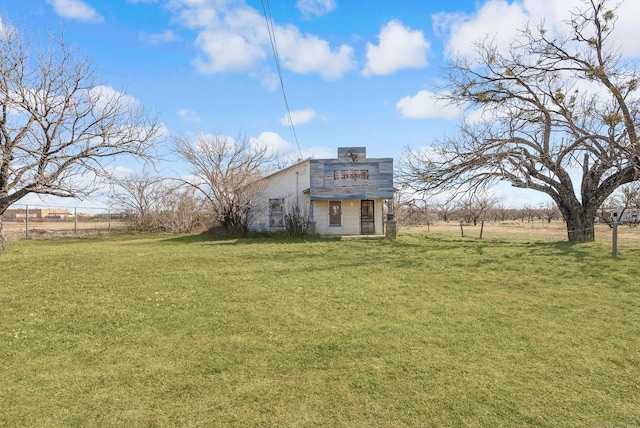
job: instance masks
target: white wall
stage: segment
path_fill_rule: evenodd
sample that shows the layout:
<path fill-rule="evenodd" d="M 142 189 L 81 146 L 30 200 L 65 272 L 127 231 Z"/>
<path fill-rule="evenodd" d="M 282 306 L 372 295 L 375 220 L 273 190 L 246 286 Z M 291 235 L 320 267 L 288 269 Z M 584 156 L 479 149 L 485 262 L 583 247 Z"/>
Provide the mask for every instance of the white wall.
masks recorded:
<path fill-rule="evenodd" d="M 265 187 L 258 194 L 253 202 L 254 215 L 254 219 L 251 225 L 251 230 L 262 231 L 270 231 L 280 230 L 283 228 L 275 229 L 269 229 L 269 199 L 284 198 L 284 209 L 286 214 L 289 207 L 294 206 L 297 202 L 304 213 L 308 213 L 309 205 L 309 196 L 304 194 L 303 191 L 309 189 L 310 185 L 309 170 L 309 161 L 305 161 L 267 177 L 265 180 Z"/>
<path fill-rule="evenodd" d="M 329 201 L 320 201 L 316 200 L 314 203 L 314 218 L 316 222 L 316 232 L 321 235 L 357 235 L 361 233 L 360 225 L 361 209 L 361 200 L 342 200 L 342 224 L 340 227 L 334 226 L 329 226 Z M 383 199 L 374 199 L 374 204 L 375 234 L 383 234 Z"/>
<path fill-rule="evenodd" d="M 302 193 L 310 187 L 310 161 L 305 161 L 267 177 L 264 182 L 265 186 L 252 201 L 254 213 L 251 229 L 257 231 L 274 231 L 283 230 L 283 228 L 269 228 L 269 199 L 283 198 L 285 214 L 290 206 L 295 206 L 296 200 L 306 216 L 309 212 L 309 194 Z M 362 232 L 360 226 L 361 202 L 358 198 L 348 200 L 342 200 L 342 226 L 329 226 L 329 201 L 321 200 L 314 201 L 314 219 L 316 223 L 316 233 L 323 235 L 358 235 Z M 374 199 L 375 234 L 383 234 L 383 219 L 384 211 L 383 199 Z"/>

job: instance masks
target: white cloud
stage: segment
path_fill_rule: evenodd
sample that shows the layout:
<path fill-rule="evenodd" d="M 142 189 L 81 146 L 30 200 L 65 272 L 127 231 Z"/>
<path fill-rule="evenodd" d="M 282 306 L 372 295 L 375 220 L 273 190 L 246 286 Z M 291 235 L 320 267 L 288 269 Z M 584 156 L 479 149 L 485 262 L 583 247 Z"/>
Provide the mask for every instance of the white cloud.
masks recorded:
<path fill-rule="evenodd" d="M 290 154 L 294 149 L 293 145 L 281 137 L 278 133 L 270 132 L 263 132 L 256 138 L 251 138 L 251 147 L 262 147 L 266 146 L 268 149 L 268 154 L 277 156 Z"/>
<path fill-rule="evenodd" d="M 175 0 L 170 3 L 170 10 L 177 15 L 179 23 L 197 33 L 195 44 L 202 54 L 193 62 L 198 71 L 205 74 L 228 72 L 246 72 L 258 75 L 263 73 L 272 55 L 272 47 L 264 18 L 261 13 L 245 4 L 224 1 L 182 0 Z M 326 80 L 337 79 L 355 67 L 353 48 L 344 44 L 333 49 L 327 41 L 313 35 L 301 33 L 297 27 L 290 25 L 275 25 L 274 32 L 282 67 L 293 72 L 303 74 L 316 73 Z"/>
<path fill-rule="evenodd" d="M 552 34 L 565 33 L 572 29 L 565 22 L 571 18 L 571 13 L 586 6 L 582 0 L 519 0 L 508 2 L 504 0 L 488 0 L 473 14 L 457 13 L 453 14 L 441 13 L 432 16 L 433 26 L 437 33 L 448 37 L 445 50 L 447 57 L 452 58 L 458 55 L 475 56 L 475 50 L 473 43 L 488 37 L 494 41 L 498 48 L 505 49 L 510 43 L 528 23 L 533 26 L 543 23 L 546 30 Z M 622 51 L 626 56 L 640 55 L 640 44 L 635 42 L 637 30 L 637 17 L 640 13 L 640 2 L 634 1 L 623 2 L 617 11 L 616 29 L 611 36 L 611 42 L 616 46 L 622 47 Z M 613 2 L 609 5 L 614 6 Z"/>
<path fill-rule="evenodd" d="M 237 72 L 250 71 L 260 62 L 266 58 L 265 50 L 260 45 L 253 43 L 244 36 L 236 33 L 216 30 L 203 30 L 196 38 L 195 45 L 204 53 L 204 57 L 197 58 L 194 63 L 198 71 L 204 74 L 211 74 L 223 72 Z"/>
<path fill-rule="evenodd" d="M 305 159 L 309 158 L 320 159 L 331 159 L 337 157 L 336 149 L 326 147 L 319 146 L 315 147 L 308 148 L 302 151 L 302 158 Z"/>
<path fill-rule="evenodd" d="M 474 43 L 487 37 L 493 40 L 501 48 L 506 48 L 526 22 L 527 15 L 520 1 L 509 4 L 503 0 L 489 0 L 474 15 L 470 16 L 459 14 L 453 15 L 441 14 L 433 16 L 434 26 L 449 32 L 450 36 L 445 49 L 446 55 L 450 58 L 460 55 L 467 56 L 475 56 L 475 50 Z"/>
<path fill-rule="evenodd" d="M 406 96 L 397 102 L 396 107 L 400 112 L 403 117 L 415 119 L 433 119 L 437 118 L 448 119 L 453 119 L 461 116 L 461 111 L 456 106 L 445 104 L 445 102 L 437 99 L 437 95 L 423 89 L 413 96 Z"/>
<path fill-rule="evenodd" d="M 51 5 L 52 5 L 57 14 L 62 17 L 87 22 L 103 22 L 104 19 L 97 11 L 82 0 L 46 0 Z"/>
<path fill-rule="evenodd" d="M 88 89 L 88 97 L 89 97 L 96 102 L 97 107 L 103 109 L 112 107 L 114 104 L 123 107 L 137 108 L 141 103 L 134 97 L 116 90 L 109 86 L 99 85 Z"/>
<path fill-rule="evenodd" d="M 319 146 L 303 149 L 300 153 L 294 144 L 290 143 L 277 133 L 267 131 L 262 133 L 256 138 L 251 138 L 251 147 L 267 147 L 269 155 L 277 156 L 279 162 L 288 165 L 294 164 L 303 159 L 313 158 L 320 159 L 335 158 L 336 152 L 334 148 L 330 148 Z"/>
<path fill-rule="evenodd" d="M 136 172 L 130 167 L 126 166 L 114 166 L 112 167 L 108 167 L 107 170 L 111 176 L 117 179 L 124 179 L 131 176 L 135 175 Z"/>
<path fill-rule="evenodd" d="M 430 49 L 430 43 L 425 39 L 422 30 L 412 30 L 404 26 L 396 20 L 392 20 L 382 27 L 378 36 L 380 42 L 377 46 L 367 42 L 367 63 L 363 72 L 364 75 L 388 75 L 405 68 L 422 68 L 427 66 L 427 55 Z"/>
<path fill-rule="evenodd" d="M 302 34 L 296 26 L 288 25 L 276 28 L 276 35 L 278 50 L 284 67 L 289 70 L 300 74 L 317 73 L 326 80 L 337 80 L 346 72 L 351 70 L 355 67 L 353 47 L 342 45 L 336 50 L 332 50 L 328 42 L 312 35 Z"/>
<path fill-rule="evenodd" d="M 165 43 L 167 43 L 178 40 L 178 37 L 174 31 L 170 30 L 167 30 L 161 33 L 150 34 L 146 33 L 140 33 L 140 40 L 147 43 L 154 45 Z"/>
<path fill-rule="evenodd" d="M 189 122 L 200 122 L 201 118 L 199 117 L 195 111 L 186 109 L 178 109 L 177 112 L 182 121 Z"/>
<path fill-rule="evenodd" d="M 310 123 L 311 121 L 317 117 L 316 112 L 312 109 L 306 109 L 300 110 L 290 112 L 291 120 L 294 126 Z M 286 114 L 280 118 L 280 123 L 285 126 L 289 126 L 289 119 Z"/>
<path fill-rule="evenodd" d="M 331 12 L 336 9 L 336 4 L 335 0 L 298 0 L 296 7 L 300 10 L 303 15 L 307 17 L 312 15 L 317 16 L 323 16 Z"/>
<path fill-rule="evenodd" d="M 628 57 L 640 57 L 640 43 L 637 42 L 638 34 L 638 21 L 637 17 L 640 16 L 640 2 L 628 0 L 621 4 L 617 12 L 618 19 L 615 24 L 615 28 L 611 34 L 611 43 L 615 46 L 620 46 L 624 55 Z"/>

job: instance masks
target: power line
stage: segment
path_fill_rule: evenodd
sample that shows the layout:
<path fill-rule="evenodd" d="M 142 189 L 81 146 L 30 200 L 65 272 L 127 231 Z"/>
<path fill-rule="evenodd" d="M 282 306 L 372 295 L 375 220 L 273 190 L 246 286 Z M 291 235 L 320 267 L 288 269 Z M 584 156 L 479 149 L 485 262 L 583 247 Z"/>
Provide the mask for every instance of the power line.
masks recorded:
<path fill-rule="evenodd" d="M 265 5 L 265 0 L 261 0 L 264 15 L 272 49 L 275 63 L 279 78 L 280 85 L 285 105 L 287 118 L 289 127 L 299 152 L 300 158 L 302 158 L 302 153 L 293 122 L 285 90 L 277 47 L 273 22 L 270 9 L 269 0 L 266 0 L 266 8 Z"/>

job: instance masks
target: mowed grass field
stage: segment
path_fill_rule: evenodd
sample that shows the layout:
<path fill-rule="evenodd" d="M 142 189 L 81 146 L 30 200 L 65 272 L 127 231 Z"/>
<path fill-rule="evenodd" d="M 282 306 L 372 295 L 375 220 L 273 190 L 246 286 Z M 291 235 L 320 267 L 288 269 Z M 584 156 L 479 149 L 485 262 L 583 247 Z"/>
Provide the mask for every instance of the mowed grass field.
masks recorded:
<path fill-rule="evenodd" d="M 0 255 L 0 426 L 170 426 L 309 427 L 526 426 L 627 427 L 640 425 L 640 243 L 622 239 L 614 261 L 609 241 L 582 244 L 514 237 L 481 239 L 446 233 L 401 233 L 397 240 L 326 240 L 288 241 L 273 239 L 213 240 L 203 236 L 115 235 L 10 242 L 8 251 Z"/>

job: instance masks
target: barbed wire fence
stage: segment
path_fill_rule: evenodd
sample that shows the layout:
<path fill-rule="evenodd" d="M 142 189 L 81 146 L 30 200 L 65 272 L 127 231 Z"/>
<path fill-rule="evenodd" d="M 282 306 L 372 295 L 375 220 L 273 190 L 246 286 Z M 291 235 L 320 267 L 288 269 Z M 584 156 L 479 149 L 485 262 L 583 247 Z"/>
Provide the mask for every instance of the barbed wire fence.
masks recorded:
<path fill-rule="evenodd" d="M 422 224 L 406 223 L 398 227 L 399 233 L 421 233 L 433 235 L 440 235 L 455 236 L 463 238 L 482 239 L 523 239 L 539 241 L 567 241 L 568 231 L 564 222 L 560 220 L 550 222 L 540 220 L 528 222 L 516 221 L 481 221 L 476 224 L 463 222 L 462 225 L 459 220 L 445 221 L 440 220 Z M 615 256 L 615 247 L 619 241 L 626 245 L 636 245 L 640 243 L 640 229 L 633 224 L 623 224 L 613 228 L 608 223 L 596 223 L 594 230 L 595 240 L 613 245 L 612 252 Z"/>
<path fill-rule="evenodd" d="M 41 204 L 14 204 L 2 215 L 3 231 L 6 239 L 11 240 L 27 238 L 60 236 L 86 234 L 106 233 L 127 230 L 130 226 L 129 218 L 121 211 L 106 207 L 86 206 L 76 206 L 72 207 Z"/>
<path fill-rule="evenodd" d="M 122 209 L 86 205 L 70 206 L 58 206 L 41 203 L 39 204 L 15 204 L 2 215 L 2 231 L 6 240 L 11 240 L 108 233 L 137 230 L 136 217 Z M 458 220 L 442 221 L 433 216 L 425 218 L 405 217 L 399 228 L 399 232 L 454 235 L 470 238 L 506 239 L 521 238 L 539 240 L 565 240 L 567 236 L 566 225 L 561 221 L 550 222 L 540 219 L 529 221 L 482 221 L 475 225 L 471 223 L 462 223 Z M 613 229 L 606 222 L 595 225 L 595 240 L 613 242 L 612 255 L 616 257 L 619 233 L 623 243 L 640 243 L 640 230 L 635 223 Z"/>

